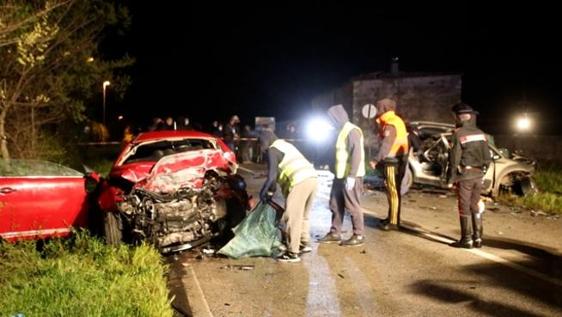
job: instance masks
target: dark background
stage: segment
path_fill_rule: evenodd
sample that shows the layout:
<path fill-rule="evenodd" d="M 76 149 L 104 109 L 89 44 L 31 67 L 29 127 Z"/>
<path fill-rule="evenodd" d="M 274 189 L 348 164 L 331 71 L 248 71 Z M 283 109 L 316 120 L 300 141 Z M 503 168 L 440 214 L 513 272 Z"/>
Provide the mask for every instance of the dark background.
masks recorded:
<path fill-rule="evenodd" d="M 538 133 L 562 133 L 562 127 L 557 123 L 562 114 L 559 105 L 562 99 L 559 77 L 561 73 L 560 18 L 552 3 L 534 1 L 524 4 L 447 1 L 387 2 L 348 2 L 312 1 L 304 3 L 199 2 L 169 1 L 150 2 L 129 0 L 124 2 L 130 9 L 133 17 L 131 30 L 127 36 L 112 40 L 111 51 L 131 53 L 138 61 L 130 71 L 133 83 L 122 105 L 116 105 L 127 117 L 145 125 L 153 116 L 186 115 L 193 121 L 206 125 L 215 119 L 224 120 L 237 113 L 244 122 L 252 123 L 254 116 L 276 116 L 280 121 L 295 118 L 310 111 L 309 102 L 315 95 L 339 86 L 354 76 L 380 70 L 388 71 L 392 56 L 400 57 L 400 71 L 459 72 L 463 74 L 463 99 L 481 112 L 480 125 L 492 133 L 510 131 L 514 116 L 521 111 L 530 112 L 539 122 Z"/>

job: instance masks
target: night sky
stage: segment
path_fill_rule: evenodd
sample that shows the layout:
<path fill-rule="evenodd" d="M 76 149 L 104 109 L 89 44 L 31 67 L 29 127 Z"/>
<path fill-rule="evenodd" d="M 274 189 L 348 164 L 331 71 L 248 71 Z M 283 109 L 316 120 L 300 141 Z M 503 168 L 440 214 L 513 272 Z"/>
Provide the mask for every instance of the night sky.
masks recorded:
<path fill-rule="evenodd" d="M 492 132 L 508 131 L 512 117 L 517 111 L 527 110 L 540 119 L 542 133 L 560 133 L 562 129 L 558 123 L 561 113 L 562 95 L 559 78 L 561 74 L 560 19 L 554 5 L 535 1 L 520 5 L 509 2 L 491 5 L 485 2 L 429 1 L 405 2 L 398 1 L 340 2 L 323 1 L 281 2 L 274 3 L 241 1 L 224 3 L 203 1 L 125 1 L 133 16 L 131 32 L 116 44 L 115 50 L 126 51 L 138 60 L 130 72 L 133 83 L 122 106 L 129 117 L 144 123 L 154 116 L 185 115 L 205 125 L 214 119 L 225 120 L 232 114 L 239 114 L 244 122 L 253 123 L 253 116 L 275 116 L 280 120 L 292 119 L 309 111 L 309 102 L 313 96 L 341 85 L 360 74 L 389 69 L 392 56 L 400 57 L 400 71 L 447 72 L 463 73 L 463 99 L 481 111 L 480 125 Z"/>

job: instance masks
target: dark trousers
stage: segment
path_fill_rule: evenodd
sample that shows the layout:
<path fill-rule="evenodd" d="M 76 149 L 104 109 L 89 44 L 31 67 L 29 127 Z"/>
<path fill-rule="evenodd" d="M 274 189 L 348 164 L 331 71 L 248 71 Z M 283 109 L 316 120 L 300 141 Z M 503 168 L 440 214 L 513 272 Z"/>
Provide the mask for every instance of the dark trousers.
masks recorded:
<path fill-rule="evenodd" d="M 389 207 L 388 212 L 388 223 L 395 225 L 400 225 L 401 201 L 401 184 L 404 177 L 407 166 L 407 157 L 403 156 L 396 158 L 386 158 L 383 163 L 387 198 Z"/>
<path fill-rule="evenodd" d="M 478 205 L 480 198 L 480 194 L 482 186 L 482 176 L 477 178 L 462 180 L 458 181 L 457 193 L 458 197 L 458 203 L 459 215 L 462 217 L 471 217 L 472 214 L 479 215 L 479 210 Z"/>
<path fill-rule="evenodd" d="M 334 179 L 330 195 L 330 203 L 329 203 L 332 214 L 332 221 L 331 232 L 337 234 L 341 234 L 341 229 L 344 217 L 345 210 L 347 209 L 351 216 L 352 225 L 354 234 L 358 235 L 362 235 L 364 230 L 364 219 L 363 212 L 360 205 L 360 199 L 363 188 L 363 178 L 359 177 L 356 178 L 355 187 L 351 190 L 346 190 L 345 185 L 345 179 Z"/>

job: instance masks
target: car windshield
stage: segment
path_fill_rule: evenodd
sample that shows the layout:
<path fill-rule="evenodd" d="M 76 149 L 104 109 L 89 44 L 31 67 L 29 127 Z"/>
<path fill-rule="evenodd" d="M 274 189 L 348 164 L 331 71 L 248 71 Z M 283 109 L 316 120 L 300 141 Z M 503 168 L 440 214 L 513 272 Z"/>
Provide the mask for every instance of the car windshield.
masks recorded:
<path fill-rule="evenodd" d="M 161 158 L 168 155 L 184 152 L 205 149 L 216 149 L 215 145 L 210 139 L 184 139 L 182 140 L 172 140 L 174 141 L 167 140 L 141 144 L 132 149 L 130 154 L 125 161 L 124 164 L 136 162 L 153 161 L 157 161 Z"/>
<path fill-rule="evenodd" d="M 82 176 L 84 175 L 80 172 L 65 166 L 47 161 L 31 160 L 21 160 L 14 159 L 7 161 L 0 161 L 0 177 L 11 177 L 50 176 Z"/>

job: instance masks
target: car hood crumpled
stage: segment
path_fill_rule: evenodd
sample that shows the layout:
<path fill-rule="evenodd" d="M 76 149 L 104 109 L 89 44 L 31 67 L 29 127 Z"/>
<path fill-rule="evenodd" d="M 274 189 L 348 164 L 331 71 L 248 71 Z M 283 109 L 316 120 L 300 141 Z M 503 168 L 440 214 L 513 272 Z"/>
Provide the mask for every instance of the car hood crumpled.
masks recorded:
<path fill-rule="evenodd" d="M 192 151 L 165 156 L 154 165 L 148 176 L 136 184 L 134 188 L 141 188 L 147 191 L 162 193 L 171 193 L 183 187 L 198 188 L 202 187 L 205 174 L 208 170 L 230 168 L 224 172 L 231 173 L 235 170 L 235 164 L 226 160 L 222 155 L 222 151 L 218 150 L 205 149 L 205 150 Z"/>

